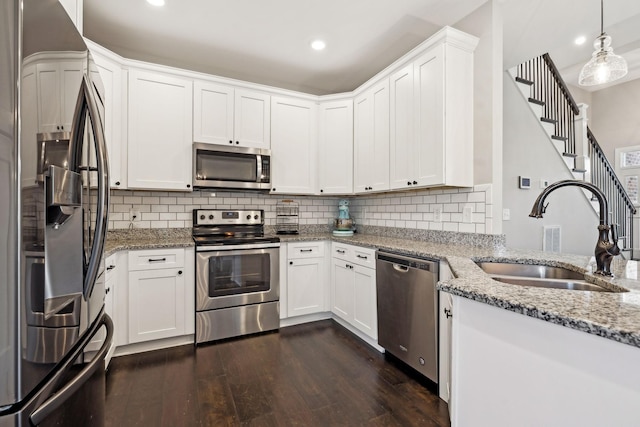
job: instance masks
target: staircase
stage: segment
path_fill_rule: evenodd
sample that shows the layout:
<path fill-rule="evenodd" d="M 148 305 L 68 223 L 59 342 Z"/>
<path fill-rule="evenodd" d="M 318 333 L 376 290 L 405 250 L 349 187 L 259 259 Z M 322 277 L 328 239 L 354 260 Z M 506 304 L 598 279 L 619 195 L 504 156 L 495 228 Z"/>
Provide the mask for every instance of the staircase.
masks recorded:
<path fill-rule="evenodd" d="M 619 245 L 626 257 L 631 259 L 633 244 L 633 216 L 637 211 L 593 134 L 586 124 L 586 106 L 577 104 L 548 54 L 544 54 L 519 65 L 510 71 L 531 108 L 541 122 L 551 141 L 565 161 L 575 178 L 592 183 L 603 191 L 609 203 L 611 223 L 618 224 Z M 598 206 L 591 193 L 585 190 L 585 195 L 592 201 L 592 205 L 597 212 Z"/>

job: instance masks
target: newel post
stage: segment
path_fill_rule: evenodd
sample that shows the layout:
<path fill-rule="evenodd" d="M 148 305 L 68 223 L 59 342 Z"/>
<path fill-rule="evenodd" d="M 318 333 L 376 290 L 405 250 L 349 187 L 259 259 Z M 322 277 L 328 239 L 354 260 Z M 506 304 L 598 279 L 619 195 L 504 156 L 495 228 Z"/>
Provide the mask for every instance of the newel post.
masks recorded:
<path fill-rule="evenodd" d="M 584 179 L 587 183 L 591 181 L 591 174 L 589 156 L 589 145 L 587 127 L 588 120 L 587 111 L 589 107 L 587 104 L 582 103 L 578 104 L 579 112 L 574 118 L 576 151 L 575 167 L 578 169 L 585 170 Z"/>

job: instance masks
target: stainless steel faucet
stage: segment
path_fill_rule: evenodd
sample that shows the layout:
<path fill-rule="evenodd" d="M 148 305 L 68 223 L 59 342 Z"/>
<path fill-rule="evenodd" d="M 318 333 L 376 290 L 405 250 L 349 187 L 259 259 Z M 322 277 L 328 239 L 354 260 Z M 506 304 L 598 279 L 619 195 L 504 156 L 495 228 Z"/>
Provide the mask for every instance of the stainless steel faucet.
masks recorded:
<path fill-rule="evenodd" d="M 595 250 L 595 257 L 597 269 L 594 273 L 606 276 L 612 276 L 610 266 L 614 256 L 620 254 L 620 248 L 618 247 L 617 224 L 608 224 L 608 203 L 604 194 L 601 190 L 592 184 L 583 181 L 575 180 L 563 180 L 550 185 L 543 190 L 535 201 L 529 216 L 536 218 L 542 218 L 548 204 L 544 206 L 544 201 L 550 193 L 559 188 L 569 186 L 577 186 L 591 191 L 597 199 L 599 203 L 599 222 L 598 229 L 599 235 Z M 609 241 L 609 232 L 611 232 L 611 241 Z"/>

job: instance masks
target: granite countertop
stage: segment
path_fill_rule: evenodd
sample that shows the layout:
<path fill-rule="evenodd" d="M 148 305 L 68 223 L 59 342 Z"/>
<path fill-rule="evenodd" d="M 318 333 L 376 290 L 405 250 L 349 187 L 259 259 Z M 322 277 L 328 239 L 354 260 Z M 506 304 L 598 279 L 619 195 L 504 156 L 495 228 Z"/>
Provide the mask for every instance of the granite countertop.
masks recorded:
<path fill-rule="evenodd" d="M 590 274 L 596 268 L 593 257 L 565 254 L 550 254 L 539 251 L 521 250 L 505 248 L 504 241 L 488 235 L 477 235 L 466 233 L 398 233 L 392 236 L 386 236 L 376 228 L 363 233 L 358 233 L 351 237 L 335 237 L 330 232 L 316 231 L 294 235 L 280 235 L 281 242 L 330 240 L 421 257 L 447 261 L 455 277 L 437 284 L 439 290 L 518 313 L 634 346 L 640 348 L 640 282 L 638 278 L 638 263 L 617 257 L 612 264 L 614 278 L 606 278 Z M 586 281 L 614 290 L 628 292 L 595 292 L 527 287 L 507 284 L 493 280 L 474 263 L 477 261 L 505 261 L 526 264 L 541 264 L 561 267 L 584 273 Z M 125 230 L 109 232 L 105 251 L 106 255 L 121 250 L 194 246 L 189 229 L 170 229 L 154 231 Z"/>

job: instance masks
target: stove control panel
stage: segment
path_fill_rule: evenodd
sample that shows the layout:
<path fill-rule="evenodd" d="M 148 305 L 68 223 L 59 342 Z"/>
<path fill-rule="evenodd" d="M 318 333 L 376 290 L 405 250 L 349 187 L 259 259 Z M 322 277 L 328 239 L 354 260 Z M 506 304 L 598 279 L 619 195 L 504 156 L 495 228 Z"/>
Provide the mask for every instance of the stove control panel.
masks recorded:
<path fill-rule="evenodd" d="M 264 210 L 220 210 L 194 209 L 193 214 L 193 226 L 206 225 L 260 225 L 264 224 Z"/>

